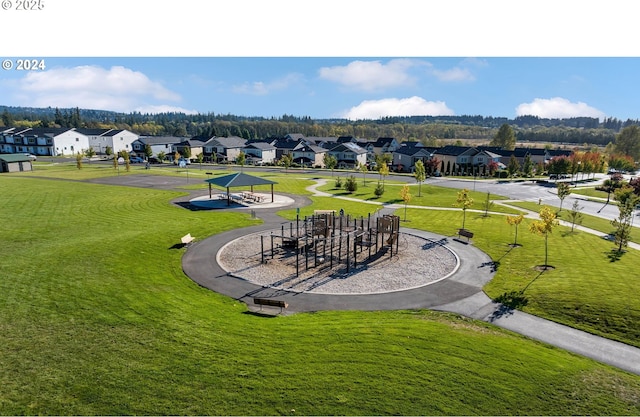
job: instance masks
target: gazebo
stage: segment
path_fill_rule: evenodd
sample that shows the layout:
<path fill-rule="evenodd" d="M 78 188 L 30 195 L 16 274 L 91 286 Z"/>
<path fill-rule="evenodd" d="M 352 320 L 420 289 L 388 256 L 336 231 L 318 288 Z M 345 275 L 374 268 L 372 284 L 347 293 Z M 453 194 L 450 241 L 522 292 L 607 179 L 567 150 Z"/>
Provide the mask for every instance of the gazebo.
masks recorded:
<path fill-rule="evenodd" d="M 268 184 L 271 185 L 271 202 L 274 202 L 274 193 L 273 186 L 276 182 L 242 173 L 235 173 L 216 178 L 204 180 L 209 184 L 209 196 L 211 199 L 212 193 L 211 185 L 215 185 L 226 189 L 227 201 L 227 205 L 230 205 L 231 199 L 230 192 L 230 188 L 235 187 L 250 187 L 250 191 L 253 192 L 253 187 L 256 185 L 264 185 Z"/>

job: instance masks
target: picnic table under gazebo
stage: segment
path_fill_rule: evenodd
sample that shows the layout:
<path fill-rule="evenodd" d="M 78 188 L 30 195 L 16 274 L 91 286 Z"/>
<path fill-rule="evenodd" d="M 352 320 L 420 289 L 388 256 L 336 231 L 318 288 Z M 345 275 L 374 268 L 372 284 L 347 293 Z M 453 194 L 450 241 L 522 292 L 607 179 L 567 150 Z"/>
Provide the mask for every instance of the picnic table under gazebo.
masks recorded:
<path fill-rule="evenodd" d="M 273 181 L 258 177 L 253 176 L 243 173 L 236 173 L 205 180 L 209 186 L 209 197 L 212 198 L 212 185 L 218 186 L 226 189 L 226 193 L 227 205 L 231 205 L 232 195 L 229 189 L 241 187 L 245 188 L 249 187 L 251 195 L 254 191 L 253 187 L 259 185 L 271 185 L 271 202 L 274 202 L 274 189 L 273 185 L 278 183 Z"/>

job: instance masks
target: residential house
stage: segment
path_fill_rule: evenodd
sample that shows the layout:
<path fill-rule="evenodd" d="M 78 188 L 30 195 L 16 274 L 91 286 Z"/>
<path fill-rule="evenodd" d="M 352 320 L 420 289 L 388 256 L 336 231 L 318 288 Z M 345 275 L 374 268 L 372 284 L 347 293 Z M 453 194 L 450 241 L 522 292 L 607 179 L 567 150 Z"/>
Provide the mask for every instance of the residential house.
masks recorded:
<path fill-rule="evenodd" d="M 337 167 L 343 169 L 353 169 L 359 166 L 367 163 L 367 151 L 361 147 L 354 143 L 349 142 L 347 143 L 338 144 L 329 150 L 329 154 L 335 157 L 337 161 Z"/>
<path fill-rule="evenodd" d="M 293 162 L 305 167 L 316 167 L 325 168 L 324 157 L 328 151 L 327 149 L 314 145 L 307 145 L 302 142 L 291 151 Z"/>
<path fill-rule="evenodd" d="M 89 145 L 98 155 L 104 155 L 107 147 L 111 149 L 112 154 L 117 154 L 122 151 L 129 152 L 133 151 L 132 143 L 138 139 L 139 135 L 124 129 L 91 129 L 80 128 L 74 129 L 88 137 Z"/>
<path fill-rule="evenodd" d="M 405 142 L 392 153 L 392 165 L 397 172 L 413 172 L 417 161 L 422 161 L 426 168 L 427 162 L 433 159 L 435 149 L 425 147 L 418 142 Z"/>
<path fill-rule="evenodd" d="M 194 159 L 198 157 L 198 155 L 203 154 L 204 141 L 196 139 L 186 139 L 174 145 L 173 148 L 174 153 L 177 152 L 184 156 L 184 155 L 188 155 L 190 159 Z"/>
<path fill-rule="evenodd" d="M 132 152 L 138 156 L 144 158 L 146 145 L 151 146 L 152 155 L 157 157 L 160 152 L 164 154 L 168 160 L 172 161 L 175 150 L 174 146 L 186 140 L 184 137 L 164 136 L 141 136 L 131 144 Z"/>
<path fill-rule="evenodd" d="M 215 136 L 207 140 L 203 145 L 204 160 L 212 162 L 221 162 L 225 163 L 234 162 L 240 153 L 246 147 L 247 140 L 238 136 L 222 137 Z"/>
<path fill-rule="evenodd" d="M 301 143 L 300 140 L 296 140 L 288 138 L 280 138 L 272 141 L 271 143 L 276 149 L 276 160 L 280 160 L 283 155 L 291 153 L 295 147 Z"/>
<path fill-rule="evenodd" d="M 449 174 L 455 172 L 468 172 L 474 164 L 473 156 L 480 152 L 476 148 L 465 146 L 459 146 L 449 145 L 434 150 L 434 157 L 441 161 L 440 171 L 448 175 Z"/>
<path fill-rule="evenodd" d="M 540 163 L 545 164 L 551 159 L 547 150 L 543 148 L 527 148 L 517 147 L 512 150 L 505 150 L 501 152 L 502 158 L 501 156 L 500 162 L 506 166 L 509 164 L 512 154 L 516 159 L 521 167 L 524 163 L 525 159 L 528 154 L 534 165 L 536 165 Z"/>
<path fill-rule="evenodd" d="M 256 165 L 271 164 L 275 162 L 276 158 L 276 147 L 266 142 L 248 142 L 242 151 L 246 154 L 246 164 Z"/>
<path fill-rule="evenodd" d="M 373 143 L 373 147 L 376 154 L 392 153 L 399 148 L 400 144 L 395 138 L 387 137 L 380 137 Z"/>
<path fill-rule="evenodd" d="M 88 137 L 73 128 L 6 128 L 0 134 L 0 152 L 5 153 L 30 153 L 36 155 L 56 156 L 59 155 L 74 155 L 79 152 L 84 153 L 89 147 Z"/>

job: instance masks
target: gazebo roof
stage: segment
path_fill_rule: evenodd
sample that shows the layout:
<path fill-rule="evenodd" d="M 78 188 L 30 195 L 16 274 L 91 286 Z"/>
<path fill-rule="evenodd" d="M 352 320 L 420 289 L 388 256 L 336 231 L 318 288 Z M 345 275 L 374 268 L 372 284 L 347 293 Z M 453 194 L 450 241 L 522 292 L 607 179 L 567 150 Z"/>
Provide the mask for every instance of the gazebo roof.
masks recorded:
<path fill-rule="evenodd" d="M 244 187 L 257 185 L 276 184 L 278 183 L 276 182 L 242 173 L 235 173 L 216 178 L 208 179 L 204 182 L 221 187 L 225 188 L 236 187 Z"/>

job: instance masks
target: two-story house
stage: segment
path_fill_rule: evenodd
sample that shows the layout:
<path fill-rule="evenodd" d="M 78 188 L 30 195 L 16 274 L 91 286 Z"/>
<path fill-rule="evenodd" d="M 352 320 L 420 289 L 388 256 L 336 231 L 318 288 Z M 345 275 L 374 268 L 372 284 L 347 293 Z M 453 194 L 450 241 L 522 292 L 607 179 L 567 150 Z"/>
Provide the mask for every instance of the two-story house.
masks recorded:
<path fill-rule="evenodd" d="M 238 136 L 222 137 L 214 136 L 203 143 L 203 150 L 205 161 L 227 163 L 234 162 L 240 153 L 246 147 L 247 140 Z"/>
<path fill-rule="evenodd" d="M 426 168 L 428 162 L 434 157 L 434 149 L 425 147 L 418 142 L 405 142 L 392 153 L 392 165 L 397 172 L 413 172 L 417 161 L 422 161 Z"/>
<path fill-rule="evenodd" d="M 341 169 L 353 169 L 361 165 L 367 164 L 367 151 L 355 143 L 348 142 L 346 143 L 338 144 L 329 150 L 329 154 L 335 157 L 337 161 L 337 167 Z"/>
<path fill-rule="evenodd" d="M 276 158 L 276 148 L 271 144 L 267 142 L 251 142 L 247 142 L 247 143 L 243 150 L 246 156 L 246 163 L 252 165 L 256 165 L 271 164 L 275 162 Z"/>
<path fill-rule="evenodd" d="M 124 129 L 91 129 L 80 128 L 74 129 L 88 137 L 89 145 L 98 155 L 104 155 L 107 148 L 111 148 L 112 154 L 117 154 L 122 151 L 129 152 L 133 151 L 132 143 L 138 139 L 139 135 Z"/>
<path fill-rule="evenodd" d="M 158 156 L 158 154 L 162 153 L 166 156 L 168 160 L 172 160 L 175 152 L 174 146 L 187 139 L 183 137 L 165 136 L 141 136 L 131 144 L 132 150 L 137 156 L 144 158 L 145 156 L 145 149 L 148 144 L 151 149 L 152 156 Z"/>
<path fill-rule="evenodd" d="M 78 153 L 84 153 L 89 147 L 88 137 L 73 128 L 5 128 L 0 135 L 0 152 L 9 153 L 30 153 L 36 155 L 56 156 L 59 155 L 74 155 Z"/>
<path fill-rule="evenodd" d="M 293 162 L 305 167 L 318 167 L 323 168 L 325 167 L 324 160 L 324 156 L 328 151 L 327 149 L 314 145 L 308 145 L 302 142 L 291 151 Z"/>

